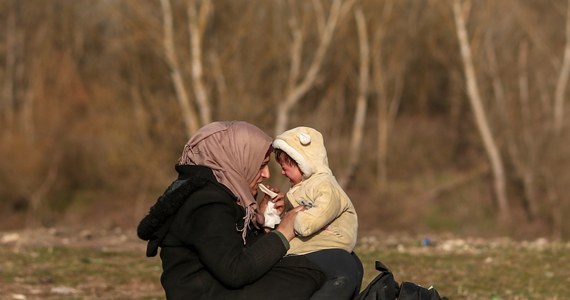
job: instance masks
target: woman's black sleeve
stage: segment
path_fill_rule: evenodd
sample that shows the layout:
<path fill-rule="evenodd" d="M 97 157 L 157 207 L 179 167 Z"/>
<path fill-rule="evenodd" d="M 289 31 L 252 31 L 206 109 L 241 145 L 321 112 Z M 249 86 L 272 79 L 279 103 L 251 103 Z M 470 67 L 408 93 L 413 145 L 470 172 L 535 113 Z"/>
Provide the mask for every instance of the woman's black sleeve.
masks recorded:
<path fill-rule="evenodd" d="M 201 261 L 214 277 L 224 284 L 232 288 L 239 288 L 257 280 L 270 270 L 285 254 L 287 250 L 281 238 L 275 233 L 269 233 L 262 236 L 252 245 L 245 246 L 240 232 L 236 226 L 235 218 L 235 207 L 228 203 L 216 202 L 198 207 L 189 215 L 182 217 L 187 221 L 182 224 L 182 232 L 178 235 L 184 243 L 196 250 Z"/>

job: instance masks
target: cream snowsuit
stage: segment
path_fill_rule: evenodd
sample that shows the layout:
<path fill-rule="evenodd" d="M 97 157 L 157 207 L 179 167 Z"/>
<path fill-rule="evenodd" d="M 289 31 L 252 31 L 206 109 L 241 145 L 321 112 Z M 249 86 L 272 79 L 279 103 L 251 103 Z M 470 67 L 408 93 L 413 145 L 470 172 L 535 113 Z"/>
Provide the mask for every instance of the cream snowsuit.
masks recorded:
<path fill-rule="evenodd" d="M 296 218 L 294 227 L 297 235 L 290 243 L 290 248 L 287 254 L 304 254 L 324 249 L 339 248 L 351 252 L 355 247 L 358 227 L 356 211 L 350 199 L 337 182 L 329 167 L 326 150 L 322 135 L 316 130 L 306 127 L 297 127 L 277 136 L 273 143 L 273 147 L 282 150 L 297 162 L 303 174 L 303 180 L 292 187 L 287 193 L 287 198 L 293 207 L 304 204 L 308 209 L 299 212 Z"/>

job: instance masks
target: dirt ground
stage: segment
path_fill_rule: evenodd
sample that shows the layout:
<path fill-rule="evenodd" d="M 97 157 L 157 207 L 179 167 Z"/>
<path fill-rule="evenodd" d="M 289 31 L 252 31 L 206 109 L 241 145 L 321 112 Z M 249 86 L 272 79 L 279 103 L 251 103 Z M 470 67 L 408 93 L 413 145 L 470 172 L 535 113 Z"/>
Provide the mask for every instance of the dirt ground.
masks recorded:
<path fill-rule="evenodd" d="M 547 291 L 553 296 L 541 299 L 562 299 L 569 294 L 570 274 L 567 268 L 560 267 L 570 260 L 570 243 L 554 242 L 544 239 L 521 242 L 506 238 L 485 239 L 443 235 L 421 236 L 410 234 L 387 234 L 379 231 L 361 235 L 357 245 L 357 252 L 363 261 L 365 272 L 364 284 L 368 283 L 377 273 L 373 268 L 374 260 L 381 258 L 399 278 L 428 285 L 435 284 L 441 292 L 452 299 L 533 299 Z M 0 299 L 23 300 L 50 299 L 164 299 L 164 293 L 160 285 L 160 261 L 157 257 L 145 258 L 145 243 L 137 238 L 134 229 L 117 229 L 48 228 L 0 231 Z"/>
<path fill-rule="evenodd" d="M 5 227 L 0 227 L 0 299 L 22 300 L 49 299 L 164 299 L 164 293 L 160 285 L 160 261 L 157 257 L 145 258 L 146 243 L 136 236 L 136 226 L 152 203 L 142 203 L 137 206 L 117 202 L 108 204 L 104 207 L 77 209 L 77 213 L 63 217 L 49 226 L 36 226 L 25 229 L 23 218 L 12 215 L 13 219 L 4 218 Z M 438 281 L 447 295 L 464 296 L 456 299 L 492 299 L 491 291 L 486 288 L 471 285 L 471 280 L 460 281 L 475 267 L 481 265 L 481 261 L 489 267 L 500 262 L 493 257 L 504 253 L 503 249 L 512 249 L 513 253 L 498 265 L 508 271 L 501 278 L 514 278 L 512 282 L 503 282 L 504 287 L 526 279 L 515 279 L 524 269 L 519 269 L 523 261 L 536 260 L 536 271 L 546 276 L 545 289 L 555 278 L 559 286 L 556 296 L 565 294 L 568 290 L 565 286 L 570 283 L 568 272 L 556 269 L 557 264 L 549 261 L 547 267 L 554 270 L 541 271 L 551 253 L 563 253 L 570 248 L 570 243 L 564 243 L 552 248 L 550 241 L 542 238 L 529 241 L 514 241 L 506 237 L 483 238 L 463 236 L 456 233 L 436 233 L 424 231 L 423 227 L 403 227 L 389 219 L 393 213 L 378 205 L 363 206 L 364 202 L 354 202 L 359 214 L 359 240 L 357 248 L 363 255 L 366 274 L 365 283 L 377 273 L 370 267 L 378 257 L 385 258 L 385 262 L 398 267 L 397 271 L 400 276 L 417 281 L 428 279 L 427 285 Z M 495 276 L 496 270 L 482 268 L 479 281 L 483 283 L 490 276 Z M 538 293 L 535 285 L 531 290 L 521 292 L 519 299 L 531 299 Z M 418 263 L 425 267 L 418 273 Z M 530 255 L 518 257 L 518 252 Z M 439 272 L 433 273 L 435 264 Z M 510 299 L 507 294 L 501 299 Z M 500 289 L 493 293 L 500 295 Z"/>
<path fill-rule="evenodd" d="M 125 230 L 120 228 L 116 228 L 112 230 L 96 230 L 72 228 L 39 228 L 35 229 L 29 229 L 5 231 L 0 237 L 0 244 L 16 249 L 20 247 L 66 247 L 89 248 L 102 248 L 110 250 L 133 251 L 138 251 L 144 249 L 146 245 L 142 240 L 138 239 L 134 230 Z"/>
<path fill-rule="evenodd" d="M 94 230 L 74 228 L 39 228 L 35 229 L 0 231 L 0 299 L 25 300 L 48 299 L 163 299 L 164 295 L 160 283 L 160 263 L 157 257 L 145 258 L 145 243 L 137 238 L 134 230 L 125 230 L 118 228 L 110 230 Z"/>

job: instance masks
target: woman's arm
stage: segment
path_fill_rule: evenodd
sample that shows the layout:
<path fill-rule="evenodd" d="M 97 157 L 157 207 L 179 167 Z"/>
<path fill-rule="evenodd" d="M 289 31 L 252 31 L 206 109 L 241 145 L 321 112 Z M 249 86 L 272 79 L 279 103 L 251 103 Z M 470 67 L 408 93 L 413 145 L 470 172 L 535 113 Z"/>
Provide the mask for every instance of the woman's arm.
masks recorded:
<path fill-rule="evenodd" d="M 187 245 L 195 250 L 204 266 L 223 284 L 233 288 L 238 288 L 253 282 L 257 280 L 282 258 L 288 248 L 276 233 L 268 233 L 261 237 L 252 245 L 244 246 L 241 232 L 236 227 L 235 217 L 236 209 L 232 204 L 218 202 L 204 205 L 194 210 L 192 214 L 182 218 L 186 219 L 181 234 L 177 234 Z"/>

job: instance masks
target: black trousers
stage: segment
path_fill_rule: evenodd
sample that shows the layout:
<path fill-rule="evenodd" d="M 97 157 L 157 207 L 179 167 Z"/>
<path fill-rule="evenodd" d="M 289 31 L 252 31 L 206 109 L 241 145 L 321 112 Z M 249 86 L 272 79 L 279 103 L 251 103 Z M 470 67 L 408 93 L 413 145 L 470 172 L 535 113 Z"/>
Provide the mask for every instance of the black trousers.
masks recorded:
<path fill-rule="evenodd" d="M 261 299 L 284 300 L 308 300 L 311 294 L 321 286 L 325 280 L 325 276 L 318 266 L 303 256 L 286 256 L 279 261 L 270 271 L 257 281 L 239 290 L 228 291 L 227 295 L 220 297 L 213 297 L 210 299 L 229 299 L 244 300 Z"/>
<path fill-rule="evenodd" d="M 301 255 L 297 256 L 287 256 L 282 258 L 270 271 L 265 274 L 258 280 L 250 284 L 240 288 L 235 289 L 222 285 L 218 280 L 212 280 L 211 274 L 204 270 L 202 276 L 192 284 L 204 286 L 203 294 L 196 294 L 196 290 L 188 289 L 188 283 L 184 281 L 184 278 L 178 282 L 169 282 L 169 286 L 164 286 L 168 300 L 186 300 L 190 299 L 219 300 L 251 300 L 260 299 L 283 300 L 309 300 L 312 294 L 321 287 L 325 280 L 324 274 L 317 265 L 313 263 L 304 256 Z"/>
<path fill-rule="evenodd" d="M 310 300 L 323 300 L 328 299 L 349 300 L 354 298 L 359 293 L 363 277 L 363 267 L 361 261 L 354 252 L 350 253 L 341 249 L 327 249 L 303 255 L 312 262 L 319 266 L 325 275 L 326 280 L 322 287 L 313 294 Z"/>

